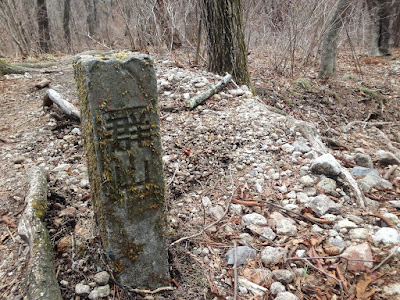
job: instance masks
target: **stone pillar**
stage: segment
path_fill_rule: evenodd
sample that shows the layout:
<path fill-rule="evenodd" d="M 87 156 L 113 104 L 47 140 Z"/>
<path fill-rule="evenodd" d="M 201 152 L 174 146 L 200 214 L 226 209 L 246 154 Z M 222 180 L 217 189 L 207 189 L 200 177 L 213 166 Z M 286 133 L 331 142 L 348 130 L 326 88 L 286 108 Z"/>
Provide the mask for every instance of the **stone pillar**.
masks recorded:
<path fill-rule="evenodd" d="M 126 52 L 95 56 L 81 56 L 74 63 L 75 77 L 80 101 L 82 120 L 82 128 L 87 155 L 93 205 L 104 248 L 113 266 L 118 281 L 124 285 L 136 288 L 148 288 L 153 289 L 169 284 L 168 258 L 165 237 L 166 226 L 164 181 L 161 151 L 159 109 L 158 104 L 156 79 L 152 59 L 147 55 Z"/>

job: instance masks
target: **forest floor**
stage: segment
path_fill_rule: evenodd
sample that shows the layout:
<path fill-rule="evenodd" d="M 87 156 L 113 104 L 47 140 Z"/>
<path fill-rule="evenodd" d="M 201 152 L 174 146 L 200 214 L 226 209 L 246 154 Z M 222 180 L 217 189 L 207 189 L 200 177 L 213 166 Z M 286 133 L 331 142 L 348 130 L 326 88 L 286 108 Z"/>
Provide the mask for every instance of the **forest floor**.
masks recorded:
<path fill-rule="evenodd" d="M 238 299 L 297 299 L 340 299 L 376 299 L 400 299 L 400 286 L 396 285 L 400 272 L 399 253 L 389 257 L 392 250 L 399 245 L 400 205 L 396 208 L 395 201 L 400 201 L 400 170 L 381 160 L 377 151 L 400 149 L 400 51 L 395 50 L 392 57 L 374 57 L 360 56 L 355 63 L 350 51 L 342 53 L 339 59 L 337 79 L 331 80 L 318 80 L 316 71 L 312 67 L 293 69 L 295 76 L 279 75 L 265 53 L 253 51 L 249 58 L 252 78 L 258 99 L 232 84 L 193 111 L 183 109 L 184 101 L 221 79 L 203 70 L 203 66 L 192 66 L 184 54 L 177 53 L 172 57 L 157 57 L 156 64 L 161 110 L 161 125 L 167 194 L 169 252 L 174 291 L 155 295 L 129 293 L 111 280 L 107 299 L 233 299 L 235 271 L 239 273 Z M 18 235 L 17 228 L 27 190 L 26 170 L 39 164 L 49 172 L 49 207 L 45 222 L 50 232 L 54 250 L 57 279 L 64 299 L 86 299 L 87 295 L 76 295 L 76 284 L 81 283 L 94 288 L 93 277 L 99 271 L 111 272 L 102 249 L 91 206 L 86 163 L 80 135 L 80 123 L 66 119 L 56 107 L 42 108 L 45 90 L 36 88 L 35 84 L 45 78 L 51 81 L 51 87 L 78 107 L 78 102 L 70 57 L 59 56 L 45 59 L 55 63 L 50 72 L 6 76 L 0 80 L 0 299 L 22 299 L 26 297 L 25 273 L 29 257 L 29 249 Z M 312 123 L 319 129 L 322 140 L 342 166 L 351 169 L 357 152 L 372 157 L 373 168 L 392 183 L 391 189 L 373 188 L 368 194 L 368 208 L 360 208 L 355 202 L 345 183 L 336 177 L 334 191 L 323 191 L 317 184 L 326 178 L 310 172 L 315 151 L 296 151 L 295 142 L 312 147 L 294 128 L 291 117 Z M 390 258 L 375 270 L 366 262 L 364 267 L 349 268 L 347 260 L 335 257 L 350 247 L 365 244 L 371 251 L 375 267 L 386 258 Z M 256 255 L 236 269 L 227 264 L 225 255 L 235 245 L 256 249 Z M 311 207 L 316 195 L 327 194 L 341 209 L 320 216 Z M 377 241 L 377 232 L 386 226 L 397 229 L 393 242 Z M 274 262 L 266 263 L 265 248 L 282 249 L 285 254 Z M 268 224 L 249 226 L 244 220 L 254 213 L 268 219 Z M 310 257 L 330 257 L 325 259 L 304 261 L 287 259 L 300 256 L 301 250 Z M 287 232 L 281 233 L 275 225 L 282 219 L 293 227 Z M 280 279 L 277 270 L 288 270 L 294 277 L 290 279 Z M 365 235 L 356 235 L 354 229 L 365 229 Z M 313 181 L 309 186 L 303 180 L 308 174 Z M 267 239 L 261 234 L 268 226 L 270 235 Z M 352 226 L 339 226 L 343 220 Z M 177 244 L 172 242 L 188 236 Z"/>

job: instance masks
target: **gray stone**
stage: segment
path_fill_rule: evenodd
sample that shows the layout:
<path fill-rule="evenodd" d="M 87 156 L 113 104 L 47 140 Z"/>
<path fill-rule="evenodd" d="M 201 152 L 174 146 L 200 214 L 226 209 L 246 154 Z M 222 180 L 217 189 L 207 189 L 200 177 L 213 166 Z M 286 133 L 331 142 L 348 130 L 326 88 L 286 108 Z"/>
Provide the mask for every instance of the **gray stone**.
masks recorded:
<path fill-rule="evenodd" d="M 367 193 L 370 192 L 373 187 L 377 186 L 386 189 L 392 189 L 393 185 L 388 181 L 373 173 L 369 173 L 364 177 L 360 179 L 356 180 L 362 190 Z"/>
<path fill-rule="evenodd" d="M 376 153 L 376 154 L 378 158 L 378 162 L 383 165 L 391 165 L 396 164 L 400 165 L 400 159 L 397 157 L 392 153 L 382 150 L 378 150 Z"/>
<path fill-rule="evenodd" d="M 306 193 L 302 192 L 297 192 L 296 196 L 298 201 L 303 204 L 309 203 L 310 199 L 307 195 Z"/>
<path fill-rule="evenodd" d="M 280 293 L 279 293 L 275 299 L 276 300 L 299 300 L 299 298 L 295 295 L 293 293 L 287 292 L 282 292 Z"/>
<path fill-rule="evenodd" d="M 82 114 L 82 132 L 87 152 L 93 205 L 101 236 L 108 257 L 115 268 L 122 270 L 117 276 L 117 281 L 128 286 L 134 283 L 134 287 L 156 289 L 169 280 L 169 271 L 166 241 L 165 188 L 161 153 L 160 124 L 156 80 L 153 60 L 147 55 L 124 52 L 110 54 L 103 56 L 85 56 L 74 62 L 75 75 Z"/>
<path fill-rule="evenodd" d="M 99 285 L 104 285 L 108 284 L 108 283 L 110 276 L 107 271 L 101 271 L 103 272 L 96 273 L 94 277 L 94 281 Z"/>
<path fill-rule="evenodd" d="M 299 139 L 292 143 L 292 147 L 293 146 L 295 151 L 298 151 L 302 153 L 306 153 L 311 151 L 312 149 L 309 147 L 304 139 Z"/>
<path fill-rule="evenodd" d="M 309 175 L 304 175 L 306 176 L 302 176 L 299 180 L 302 185 L 306 187 L 313 186 L 314 184 L 314 179 Z"/>
<path fill-rule="evenodd" d="M 282 259 L 284 255 L 285 251 L 285 249 L 280 247 L 275 247 L 267 246 L 261 253 L 261 259 L 264 264 L 264 265 L 268 266 L 269 265 L 275 265 L 279 263 Z"/>
<path fill-rule="evenodd" d="M 273 279 L 280 282 L 284 284 L 288 284 L 293 282 L 295 278 L 295 274 L 292 272 L 288 270 L 284 269 L 280 269 L 272 271 L 272 275 Z"/>
<path fill-rule="evenodd" d="M 311 171 L 316 174 L 323 174 L 327 176 L 336 176 L 340 174 L 341 172 L 341 167 L 337 160 L 330 154 L 325 154 L 315 159 L 311 166 Z"/>
<path fill-rule="evenodd" d="M 91 290 L 89 285 L 81 284 L 83 283 L 78 283 L 75 287 L 75 294 L 78 296 L 85 296 L 89 295 L 90 291 Z"/>
<path fill-rule="evenodd" d="M 334 179 L 328 178 L 323 178 L 318 182 L 317 187 L 318 188 L 328 193 L 333 192 L 336 190 L 337 186 L 336 182 Z"/>
<path fill-rule="evenodd" d="M 273 282 L 270 287 L 270 292 L 274 295 L 275 295 L 281 292 L 285 292 L 286 290 L 285 286 L 280 282 L 278 280 L 277 282 Z"/>
<path fill-rule="evenodd" d="M 357 166 L 359 166 L 372 169 L 373 167 L 373 163 L 371 158 L 368 154 L 360 153 L 356 153 L 354 157 L 354 160 Z"/>
<path fill-rule="evenodd" d="M 215 219 L 217 220 L 221 218 L 224 214 L 224 208 L 222 206 L 218 205 L 214 206 L 212 206 L 209 210 L 211 214 L 214 218 Z"/>
<path fill-rule="evenodd" d="M 323 194 L 322 194 L 315 197 L 310 201 L 309 206 L 314 212 L 318 217 L 320 217 L 329 211 L 340 211 L 340 206 L 341 205 L 336 203 L 327 196 Z"/>
<path fill-rule="evenodd" d="M 381 243 L 387 246 L 391 244 L 397 244 L 400 242 L 400 238 L 399 233 L 396 229 L 388 227 L 383 227 L 378 230 L 372 237 L 373 242 L 377 245 Z"/>
<path fill-rule="evenodd" d="M 286 152 L 291 153 L 293 152 L 295 148 L 290 144 L 287 143 L 283 145 L 282 144 L 281 149 Z"/>
<path fill-rule="evenodd" d="M 339 250 L 341 252 L 343 251 L 346 245 L 344 240 L 343 239 L 343 238 L 338 235 L 339 236 L 330 237 L 328 238 L 328 242 L 334 246 L 336 246 Z"/>
<path fill-rule="evenodd" d="M 88 297 L 91 300 L 96 300 L 96 299 L 108 297 L 110 294 L 110 287 L 108 284 L 104 286 L 99 286 L 94 288 L 90 293 Z"/>
<path fill-rule="evenodd" d="M 245 227 L 251 225 L 263 226 L 267 226 L 268 224 L 267 219 L 263 216 L 257 213 L 253 213 L 242 216 L 241 225 Z"/>
<path fill-rule="evenodd" d="M 311 187 L 305 187 L 303 190 L 303 191 L 308 197 L 312 197 L 317 195 L 318 192 L 317 191 L 315 188 L 310 186 Z"/>
<path fill-rule="evenodd" d="M 379 172 L 377 170 L 370 168 L 368 168 L 360 166 L 355 166 L 357 167 L 352 168 L 350 172 L 352 176 L 365 176 L 371 173 L 373 173 L 377 175 L 378 176 L 380 176 Z"/>
<path fill-rule="evenodd" d="M 256 250 L 247 246 L 238 246 L 236 248 L 237 262 L 237 266 L 243 265 L 247 263 L 248 258 L 254 258 L 257 254 Z M 228 262 L 227 264 L 230 265 L 234 265 L 235 259 L 235 251 L 236 250 L 232 249 L 227 252 L 225 256 Z"/>
<path fill-rule="evenodd" d="M 346 218 L 342 220 L 341 220 L 336 223 L 335 228 L 336 229 L 339 231 L 344 228 L 347 229 L 357 228 L 358 226 L 357 224 L 351 221 Z"/>
<path fill-rule="evenodd" d="M 285 218 L 278 221 L 277 220 L 276 226 L 276 230 L 277 234 L 285 235 L 289 236 L 293 236 L 297 234 L 297 228 L 291 221 L 293 220 L 286 218 Z"/>

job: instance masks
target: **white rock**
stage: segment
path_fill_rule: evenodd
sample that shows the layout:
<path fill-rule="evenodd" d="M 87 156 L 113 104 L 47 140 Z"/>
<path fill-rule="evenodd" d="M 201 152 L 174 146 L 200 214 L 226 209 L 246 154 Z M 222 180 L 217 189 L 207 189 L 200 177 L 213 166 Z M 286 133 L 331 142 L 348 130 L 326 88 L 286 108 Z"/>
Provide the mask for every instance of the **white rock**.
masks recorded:
<path fill-rule="evenodd" d="M 355 240 L 358 239 L 363 240 L 368 238 L 369 237 L 369 233 L 367 229 L 363 228 L 354 228 L 349 231 L 349 236 L 351 240 Z"/>
<path fill-rule="evenodd" d="M 336 176 L 340 174 L 341 172 L 341 167 L 337 160 L 333 157 L 333 155 L 328 153 L 328 154 L 321 155 L 321 156 L 315 159 L 311 166 L 311 171 L 316 174 L 323 174 L 329 176 Z"/>
<path fill-rule="evenodd" d="M 287 235 L 289 236 L 293 236 L 297 234 L 297 227 L 289 221 L 291 219 L 286 218 L 282 220 L 279 220 L 276 224 L 276 230 L 277 234 Z"/>
<path fill-rule="evenodd" d="M 224 214 L 224 208 L 222 206 L 218 205 L 211 207 L 209 210 L 213 217 L 217 220 L 221 218 Z"/>
<path fill-rule="evenodd" d="M 383 288 L 383 291 L 385 295 L 390 296 L 400 295 L 400 283 L 393 283 L 388 285 Z"/>
<path fill-rule="evenodd" d="M 76 295 L 81 296 L 87 296 L 90 292 L 90 287 L 89 285 L 85 285 L 85 284 L 78 283 L 75 287 L 75 291 Z"/>
<path fill-rule="evenodd" d="M 263 226 L 267 226 L 268 224 L 267 219 L 263 216 L 257 213 L 252 213 L 243 216 L 241 222 L 242 226 L 246 227 L 252 224 L 252 225 Z"/>
<path fill-rule="evenodd" d="M 207 208 L 207 207 L 211 207 L 212 205 L 212 203 L 209 197 L 206 196 L 202 198 L 202 202 L 203 206 Z"/>
<path fill-rule="evenodd" d="M 277 281 L 278 282 L 273 282 L 270 287 L 270 292 L 274 295 L 275 295 L 281 292 L 285 292 L 286 290 L 285 286 L 281 283 Z"/>
<path fill-rule="evenodd" d="M 396 229 L 388 227 L 383 227 L 378 230 L 372 237 L 373 242 L 377 245 L 381 243 L 387 246 L 391 244 L 397 244 L 400 242 L 400 238 L 399 233 Z"/>
<path fill-rule="evenodd" d="M 304 175 L 306 176 L 302 176 L 299 180 L 302 185 L 306 187 L 311 186 L 315 185 L 314 184 L 314 179 L 309 175 Z"/>
<path fill-rule="evenodd" d="M 97 299 L 106 297 L 110 295 L 110 287 L 108 284 L 104 286 L 99 286 L 95 288 L 95 289 L 90 292 L 89 297 L 90 300 L 95 300 Z"/>
<path fill-rule="evenodd" d="M 279 293 L 275 299 L 276 300 L 299 300 L 299 298 L 295 295 L 289 292 L 283 292 Z"/>
<path fill-rule="evenodd" d="M 280 282 L 284 284 L 288 284 L 293 282 L 295 278 L 295 274 L 292 272 L 288 270 L 284 269 L 280 269 L 272 271 L 272 275 L 273 279 Z"/>
<path fill-rule="evenodd" d="M 282 259 L 284 255 L 285 251 L 285 249 L 280 247 L 275 247 L 267 246 L 261 253 L 261 259 L 265 266 L 274 265 L 278 264 Z"/>
<path fill-rule="evenodd" d="M 349 229 L 353 228 L 357 228 L 358 226 L 357 224 L 347 219 L 343 219 L 343 220 L 338 221 L 336 225 L 335 224 L 335 229 L 339 230 L 339 231 L 344 228 Z"/>
<path fill-rule="evenodd" d="M 108 283 L 110 276 L 107 271 L 101 271 L 103 272 L 96 273 L 94 277 L 94 281 L 99 285 L 104 285 L 108 284 Z"/>
<path fill-rule="evenodd" d="M 284 151 L 288 153 L 292 153 L 294 151 L 294 147 L 290 144 L 287 143 L 283 145 L 282 144 L 281 149 Z"/>

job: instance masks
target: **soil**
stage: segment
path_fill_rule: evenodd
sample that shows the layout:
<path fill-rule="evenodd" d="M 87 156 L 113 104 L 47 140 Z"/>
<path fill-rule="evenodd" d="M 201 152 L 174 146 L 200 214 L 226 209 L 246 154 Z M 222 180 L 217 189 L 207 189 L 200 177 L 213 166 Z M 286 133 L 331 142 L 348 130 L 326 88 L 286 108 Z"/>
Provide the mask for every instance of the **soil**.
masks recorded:
<path fill-rule="evenodd" d="M 0 80 L 0 257 L 0 291 L 2 299 L 22 299 L 26 297 L 25 273 L 29 257 L 29 249 L 18 235 L 17 228 L 27 190 L 26 172 L 31 166 L 40 165 L 49 171 L 49 207 L 45 221 L 50 233 L 54 249 L 56 272 L 64 299 L 84 299 L 75 295 L 76 283 L 92 283 L 94 274 L 102 270 L 112 273 L 101 247 L 101 243 L 92 212 L 84 151 L 79 133 L 80 123 L 64 117 L 57 107 L 42 107 L 45 90 L 36 88 L 35 84 L 44 78 L 50 79 L 52 88 L 78 107 L 77 96 L 70 57 L 50 57 L 55 66 L 48 68 L 49 73 L 34 73 L 23 75 L 10 75 Z M 260 100 L 284 115 L 314 123 L 335 156 L 346 168 L 353 165 L 350 156 L 358 148 L 362 148 L 377 162 L 376 151 L 387 150 L 388 142 L 399 149 L 400 143 L 400 57 L 400 51 L 394 49 L 392 57 L 358 57 L 355 63 L 350 51 L 345 51 L 338 60 L 339 68 L 336 80 L 317 80 L 317 70 L 312 66 L 300 67 L 295 71 L 296 77 L 277 75 L 271 63 L 253 51 L 249 58 L 253 82 Z M 204 197 L 211 199 L 214 206 L 226 207 L 232 199 L 258 199 L 267 197 L 280 206 L 286 195 L 274 189 L 273 184 L 266 182 L 261 195 L 244 180 L 255 158 L 251 158 L 241 167 L 239 157 L 234 157 L 230 149 L 250 146 L 264 137 L 259 133 L 234 141 L 227 135 L 236 136 L 247 125 L 235 120 L 235 110 L 240 108 L 247 97 L 231 95 L 227 92 L 215 96 L 192 112 L 180 109 L 186 92 L 192 97 L 197 90 L 185 90 L 183 81 L 159 88 L 161 106 L 177 108 L 161 111 L 169 227 L 168 243 L 202 231 L 203 226 L 216 221 L 215 215 L 205 208 Z M 151 295 L 129 293 L 112 279 L 110 299 L 225 299 L 233 294 L 233 271 L 224 260 L 224 255 L 234 240 L 239 240 L 241 214 L 228 213 L 222 216 L 222 220 L 194 238 L 189 238 L 170 247 L 169 252 L 174 291 Z M 365 272 L 355 274 L 345 270 L 342 276 L 346 286 L 346 299 L 370 293 L 369 299 L 395 299 L 382 293 L 384 286 L 398 281 L 399 263 L 390 260 L 387 267 L 369 275 Z M 306 283 L 299 280 L 286 288 L 303 299 L 339 299 L 340 289 L 336 283 L 315 270 L 311 270 Z M 185 60 L 185 55 L 176 53 L 173 60 L 160 59 L 156 61 L 158 72 L 165 75 L 172 68 L 193 73 L 193 78 L 204 77 L 214 83 L 218 78 L 204 71 L 204 66 L 193 66 Z M 273 148 L 264 164 L 265 169 L 291 170 L 295 164 L 278 149 Z M 270 123 L 281 128 L 265 128 L 265 134 L 283 133 L 287 142 L 293 142 L 296 136 L 287 125 L 279 122 Z M 394 175 L 390 178 L 395 187 L 389 192 L 376 191 L 377 197 L 390 195 L 390 200 L 400 200 L 398 181 Z M 297 225 L 304 227 L 295 238 L 298 244 L 310 245 L 308 230 L 312 224 L 305 225 L 297 220 Z M 268 215 L 274 211 L 271 207 L 243 206 L 243 214 L 256 212 Z M 390 249 L 380 246 L 373 248 L 374 259 L 380 261 L 388 255 Z M 381 202 L 379 209 L 400 216 L 400 211 L 385 202 Z M 347 203 L 344 210 L 363 217 L 364 210 Z M 298 173 L 284 179 L 286 186 L 296 189 Z M 291 237 L 279 237 L 275 243 L 284 247 L 293 242 Z M 365 217 L 368 223 L 378 226 L 384 224 L 380 218 Z M 263 264 L 257 258 L 239 273 Z M 215 116 L 227 112 L 227 122 L 217 123 Z M 244 293 L 239 299 L 262 299 Z M 389 167 L 375 166 L 383 175 Z M 360 281 L 365 282 L 371 278 L 360 293 Z M 259 247 L 269 243 L 257 241 Z M 272 295 L 267 293 L 264 299 L 271 299 Z M 269 287 L 272 282 L 265 282 L 264 286 Z M 272 118 L 278 119 L 283 116 L 278 114 Z M 220 135 L 223 126 L 225 136 Z M 197 88 L 205 90 L 208 85 Z M 337 266 L 331 263 L 330 270 Z M 228 89 L 236 89 L 231 84 Z"/>

